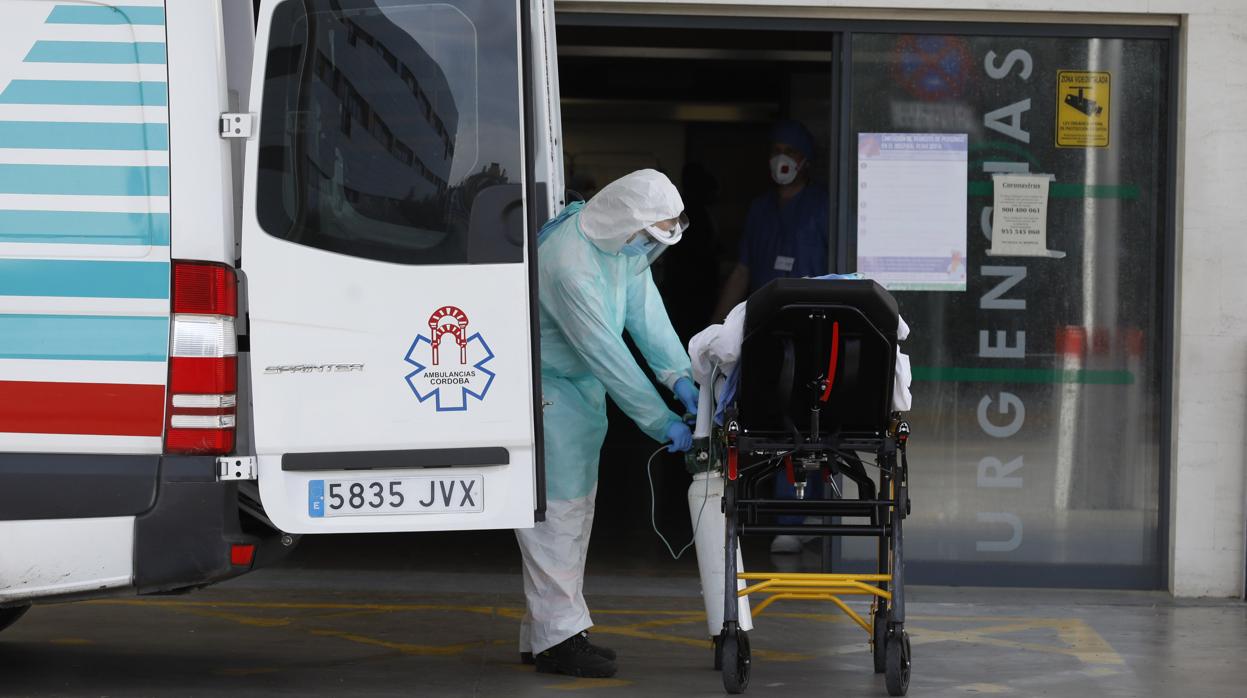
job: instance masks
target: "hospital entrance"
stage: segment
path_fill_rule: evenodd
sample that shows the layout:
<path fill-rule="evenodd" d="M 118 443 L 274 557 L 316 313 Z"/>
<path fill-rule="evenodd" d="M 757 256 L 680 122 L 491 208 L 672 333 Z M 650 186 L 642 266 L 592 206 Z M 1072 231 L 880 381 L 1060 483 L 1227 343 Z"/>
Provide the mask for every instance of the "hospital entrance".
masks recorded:
<path fill-rule="evenodd" d="M 887 227 L 888 212 L 868 209 L 889 182 L 869 177 L 858 148 L 862 134 L 967 134 L 969 188 L 944 199 L 952 211 L 966 198 L 963 249 L 948 262 L 961 278 L 946 286 L 889 285 L 914 335 L 900 346 L 913 360 L 913 514 L 907 532 L 908 579 L 916 583 L 1148 589 L 1164 587 L 1163 375 L 1165 162 L 1169 46 L 1163 39 L 1139 37 L 1098 40 L 988 24 L 935 33 L 915 25 L 834 23 L 582 12 L 560 15 L 558 33 L 567 198 L 587 198 L 614 178 L 643 167 L 665 172 L 680 189 L 692 223 L 684 239 L 654 264 L 654 276 L 678 333 L 685 340 L 721 317 L 720 292 L 736 264 L 751 202 L 777 189 L 767 169 L 774 123 L 800 122 L 815 141 L 809 184 L 829 195 L 825 271 L 878 274 L 907 261 L 904 243 L 879 251 L 862 242 L 865 229 Z M 595 537 L 633 560 L 672 565 L 651 529 L 646 463 L 652 444 L 614 409 L 602 463 Z M 1052 128 L 1059 75 L 1082 63 L 1106 66 L 1120 85 L 1147 85 L 1113 120 L 1114 138 L 1153 144 L 1145 148 L 1070 148 L 1068 131 Z M 992 175 L 1028 171 L 1053 175 L 1048 215 L 1050 258 L 993 257 L 990 249 Z M 769 555 L 768 540 L 745 537 L 745 560 L 806 572 L 859 571 L 873 558 L 866 541 L 810 542 L 796 555 Z M 657 525 L 677 549 L 689 538 L 683 502 L 688 476 L 679 460 L 661 453 L 652 465 Z M 852 482 L 836 483 L 852 496 Z"/>

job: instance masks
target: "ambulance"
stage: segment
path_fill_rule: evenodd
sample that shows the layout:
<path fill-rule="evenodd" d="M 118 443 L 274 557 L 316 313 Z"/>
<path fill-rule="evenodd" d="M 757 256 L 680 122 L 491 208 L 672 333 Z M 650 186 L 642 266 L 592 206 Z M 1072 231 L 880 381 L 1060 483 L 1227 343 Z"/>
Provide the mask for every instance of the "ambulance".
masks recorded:
<path fill-rule="evenodd" d="M 545 515 L 533 274 L 536 227 L 563 203 L 552 0 L 4 0 L 0 45 L 0 628 L 12 623 L 33 603 L 118 594 L 159 594 L 205 586 L 273 561 L 305 534 L 521 528 Z"/>

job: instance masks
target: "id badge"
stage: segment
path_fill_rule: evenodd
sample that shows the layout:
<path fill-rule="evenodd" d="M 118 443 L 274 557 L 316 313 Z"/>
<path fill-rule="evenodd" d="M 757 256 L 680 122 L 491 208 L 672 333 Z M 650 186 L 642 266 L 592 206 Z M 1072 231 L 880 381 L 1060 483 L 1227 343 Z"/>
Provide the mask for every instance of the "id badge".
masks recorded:
<path fill-rule="evenodd" d="M 793 270 L 796 258 L 782 255 L 776 257 L 774 267 L 776 271 L 790 272 Z"/>

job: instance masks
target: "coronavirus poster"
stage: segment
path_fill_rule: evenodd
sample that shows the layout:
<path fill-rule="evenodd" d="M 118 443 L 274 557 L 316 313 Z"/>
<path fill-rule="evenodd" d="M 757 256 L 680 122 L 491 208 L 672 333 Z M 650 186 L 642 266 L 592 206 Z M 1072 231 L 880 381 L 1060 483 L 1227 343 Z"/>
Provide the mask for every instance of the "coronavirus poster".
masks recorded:
<path fill-rule="evenodd" d="M 920 133 L 861 133 L 858 137 L 857 242 L 857 270 L 893 291 L 914 290 L 962 291 L 966 290 L 967 171 L 968 135 L 962 134 Z"/>

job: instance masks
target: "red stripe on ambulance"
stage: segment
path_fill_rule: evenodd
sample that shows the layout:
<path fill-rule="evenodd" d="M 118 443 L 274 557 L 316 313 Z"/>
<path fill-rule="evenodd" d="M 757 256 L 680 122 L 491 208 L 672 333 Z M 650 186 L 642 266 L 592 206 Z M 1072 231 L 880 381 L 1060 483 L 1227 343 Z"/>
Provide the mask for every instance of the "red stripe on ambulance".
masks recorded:
<path fill-rule="evenodd" d="M 151 385 L 0 381 L 0 432 L 23 433 L 99 435 L 157 437 L 162 436 L 165 408 L 165 388 L 161 385 Z"/>

